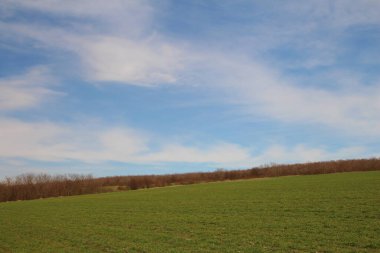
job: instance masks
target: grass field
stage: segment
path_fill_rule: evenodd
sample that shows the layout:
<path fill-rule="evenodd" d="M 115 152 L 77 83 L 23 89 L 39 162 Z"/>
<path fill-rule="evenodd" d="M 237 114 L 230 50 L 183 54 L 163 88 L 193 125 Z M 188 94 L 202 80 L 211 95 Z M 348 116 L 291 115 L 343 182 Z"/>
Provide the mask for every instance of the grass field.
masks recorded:
<path fill-rule="evenodd" d="M 297 176 L 213 183 L 142 190 L 14 202 L 0 203 L 0 252 L 380 252 L 380 172 L 354 172 L 327 175 Z"/>

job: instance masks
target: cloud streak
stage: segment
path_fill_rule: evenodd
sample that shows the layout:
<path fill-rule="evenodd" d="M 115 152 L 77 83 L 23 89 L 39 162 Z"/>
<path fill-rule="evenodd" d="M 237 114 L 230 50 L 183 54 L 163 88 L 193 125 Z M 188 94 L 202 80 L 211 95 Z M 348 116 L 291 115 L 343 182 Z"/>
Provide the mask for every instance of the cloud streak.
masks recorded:
<path fill-rule="evenodd" d="M 113 82 L 143 86 L 148 86 L 173 83 L 199 83 L 217 90 L 225 89 L 229 93 L 227 97 L 238 101 L 253 115 L 262 115 L 281 121 L 290 122 L 320 124 L 351 134 L 358 134 L 357 128 L 361 130 L 359 135 L 380 136 L 380 118 L 378 112 L 380 108 L 380 84 L 375 83 L 368 87 L 360 85 L 353 89 L 349 86 L 341 86 L 338 91 L 328 89 L 311 87 L 306 83 L 302 83 L 288 75 L 282 73 L 278 66 L 272 66 L 257 59 L 237 55 L 235 50 L 229 53 L 206 49 L 198 49 L 203 47 L 186 42 L 171 39 L 159 34 L 153 27 L 154 10 L 149 2 L 119 1 L 112 1 L 105 6 L 100 3 L 95 5 L 90 1 L 81 1 L 71 4 L 59 2 L 53 3 L 41 0 L 32 2 L 18 1 L 7 2 L 10 10 L 27 9 L 64 17 L 82 17 L 72 22 L 80 28 L 74 29 L 60 25 L 48 27 L 25 24 L 2 24 L 2 30 L 9 29 L 10 33 L 32 39 L 46 46 L 73 52 L 80 58 L 86 79 L 95 82 Z M 288 1 L 283 6 L 274 8 L 277 12 L 283 12 L 274 22 L 278 22 L 286 18 L 285 25 L 298 24 L 289 34 L 275 39 L 277 44 L 270 44 L 271 39 L 265 36 L 264 28 L 272 31 L 274 27 L 258 26 L 258 39 L 265 42 L 273 48 L 278 47 L 280 43 L 291 43 L 294 47 L 304 48 L 303 44 L 312 46 L 310 51 L 315 51 L 319 55 L 323 55 L 327 45 L 334 45 L 323 40 L 314 42 L 292 40 L 295 32 L 304 31 L 303 39 L 312 40 L 314 36 L 331 24 L 330 31 L 337 30 L 342 31 L 356 25 L 371 24 L 380 24 L 376 10 L 380 8 L 379 4 L 374 1 L 355 2 L 337 1 L 330 5 L 327 1 L 314 1 L 311 6 Z M 2 108 L 22 106 L 23 100 L 25 104 L 37 103 L 33 100 L 48 91 L 40 88 L 30 97 L 19 89 L 20 101 L 13 106 L 11 100 L 4 100 Z M 122 27 L 133 28 L 134 32 L 123 34 L 111 28 L 116 21 Z M 301 63 L 307 68 L 319 66 L 318 57 L 312 56 L 312 64 L 305 62 Z M 85 19 L 93 20 L 99 14 L 98 20 L 105 26 L 95 25 Z M 17 94 L 14 90 L 7 88 L 3 85 L 3 94 L 8 93 Z M 299 17 L 308 14 L 306 22 L 299 24 Z M 339 84 L 339 78 L 330 80 Z M 132 21 L 139 16 L 139 22 Z"/>
<path fill-rule="evenodd" d="M 274 13 L 257 17 L 263 22 L 244 25 L 239 24 L 220 36 L 221 40 L 216 41 L 207 37 L 194 39 L 172 35 L 159 27 L 163 11 L 159 15 L 152 1 L 89 1 L 3 0 L 2 12 L 5 18 L 0 21 L 0 38 L 6 42 L 30 48 L 62 53 L 68 56 L 67 66 L 79 65 L 80 79 L 97 86 L 113 83 L 146 87 L 157 87 L 170 84 L 200 86 L 212 95 L 222 99 L 222 103 L 239 105 L 240 112 L 252 118 L 260 117 L 299 126 L 328 127 L 332 134 L 369 139 L 380 137 L 380 79 L 377 74 L 369 82 L 365 71 L 357 76 L 338 60 L 350 52 L 342 41 L 355 29 L 380 28 L 379 1 L 312 1 L 305 4 L 298 1 L 289 1 L 277 6 L 258 5 L 270 8 Z M 361 145 L 333 151 L 300 143 L 262 147 L 260 152 L 254 153 L 250 147 L 217 139 L 212 143 L 190 144 L 186 145 L 181 142 L 161 142 L 144 132 L 124 126 L 98 127 L 82 126 L 80 122 L 61 124 L 48 121 L 30 123 L 20 119 L 2 117 L 0 121 L 0 156 L 4 159 L 26 159 L 55 162 L 73 160 L 89 163 L 116 162 L 145 164 L 164 163 L 207 163 L 216 166 L 250 166 L 274 161 L 279 162 L 306 161 L 341 158 L 367 153 Z M 61 94 L 53 90 L 50 85 L 56 81 L 47 67 L 36 66 L 29 69 L 22 75 L 0 78 L 0 112 L 9 112 L 36 108 L 47 100 Z M 20 19 L 15 18 L 20 11 L 29 12 L 35 22 L 24 22 Z M 328 66 L 333 72 L 326 80 L 319 71 Z M 303 72 L 307 78 L 298 78 L 296 72 Z M 55 23 L 46 22 L 54 17 Z M 288 53 L 295 57 L 282 57 Z M 371 56 L 372 63 L 378 61 Z M 212 27 L 205 25 L 212 33 Z"/>
<path fill-rule="evenodd" d="M 62 95 L 62 93 L 54 91 L 50 88 L 48 88 L 51 84 L 56 82 L 50 74 L 48 68 L 42 66 L 30 68 L 26 73 L 20 75 L 2 78 L 0 80 L 0 111 L 6 111 L 26 109 L 38 106 L 44 101 L 58 95 Z"/>
<path fill-rule="evenodd" d="M 365 148 L 360 146 L 343 148 L 334 152 L 327 151 L 322 148 L 311 148 L 301 144 L 291 147 L 287 147 L 280 145 L 273 145 L 258 153 L 248 148 L 237 144 L 218 141 L 208 144 L 197 145 L 185 144 L 178 142 L 160 142 L 149 134 L 138 130 L 126 127 L 122 128 L 114 128 L 94 127 L 87 124 L 75 126 L 61 125 L 49 122 L 41 122 L 35 123 L 6 118 L 0 118 L 0 158 L 14 162 L 23 159 L 58 163 L 66 161 L 77 161 L 92 164 L 111 162 L 119 162 L 135 164 L 145 164 L 153 166 L 156 164 L 187 163 L 207 164 L 209 166 L 231 168 L 246 168 L 272 162 L 299 162 L 358 157 L 366 152 Z"/>
<path fill-rule="evenodd" d="M 0 119 L 0 137 L 2 141 L 0 145 L 0 157 L 7 158 L 19 158 L 44 161 L 53 161 L 76 160 L 89 163 L 110 161 L 132 163 L 153 163 L 172 162 L 230 164 L 245 162 L 249 161 L 249 154 L 248 150 L 235 144 L 217 142 L 217 143 L 204 147 L 188 146 L 178 143 L 158 143 L 159 149 L 155 150 L 150 146 L 152 142 L 157 142 L 156 140 L 149 138 L 149 134 L 145 134 L 140 131 L 126 127 L 122 128 L 98 128 L 79 126 L 70 126 L 60 125 L 48 122 L 43 122 L 35 123 L 22 121 L 6 118 Z"/>
<path fill-rule="evenodd" d="M 297 85 L 291 82 L 288 77 L 272 71 L 264 66 L 252 63 L 254 64 L 249 64 L 234 66 L 234 74 L 241 73 L 236 79 L 237 80 L 227 84 L 230 88 L 236 90 L 241 102 L 254 114 L 266 115 L 278 120 L 288 122 L 310 124 L 319 124 L 342 130 L 351 135 L 361 135 L 380 136 L 380 116 L 378 112 L 380 109 L 380 85 L 376 84 L 366 87 L 362 85 L 356 88 L 348 87 L 343 87 L 336 91 L 332 90 Z"/>
<path fill-rule="evenodd" d="M 157 84 L 169 84 L 177 81 L 177 74 L 183 67 L 184 56 L 180 45 L 169 41 L 161 36 L 153 30 L 148 29 L 151 25 L 153 13 L 152 9 L 145 1 L 111 1 L 106 4 L 95 4 L 91 1 L 72 1 L 71 5 L 66 2 L 35 1 L 37 2 L 11 1 L 7 3 L 10 10 L 26 9 L 55 15 L 77 17 L 72 26 L 57 25 L 53 26 L 41 22 L 33 25 L 22 23 L 0 23 L 0 30 L 17 37 L 31 40 L 45 47 L 73 53 L 78 57 L 82 63 L 83 74 L 87 80 L 95 82 L 114 82 L 132 85 L 149 86 Z"/>
<path fill-rule="evenodd" d="M 175 45 L 162 41 L 154 36 L 141 41 L 135 41 L 124 38 L 101 36 L 93 38 L 82 40 L 82 46 L 75 49 L 80 56 L 85 66 L 88 78 L 93 81 L 99 81 L 125 83 L 136 85 L 151 85 L 163 83 L 167 84 L 177 82 L 176 74 L 183 68 L 182 59 L 183 58 L 181 49 Z"/>

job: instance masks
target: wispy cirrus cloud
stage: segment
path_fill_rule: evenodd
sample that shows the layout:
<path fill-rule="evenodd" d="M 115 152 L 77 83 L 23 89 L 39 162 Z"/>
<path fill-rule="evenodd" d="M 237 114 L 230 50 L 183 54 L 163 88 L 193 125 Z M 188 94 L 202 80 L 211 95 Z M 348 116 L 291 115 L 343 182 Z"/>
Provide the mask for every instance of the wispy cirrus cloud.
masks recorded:
<path fill-rule="evenodd" d="M 9 159 L 14 158 L 19 158 L 43 161 L 55 161 L 76 160 L 89 163 L 95 163 L 111 161 L 117 162 L 138 163 L 166 163 L 175 162 L 198 163 L 207 163 L 224 165 L 231 164 L 239 164 L 244 162 L 248 165 L 250 159 L 249 150 L 236 144 L 221 142 L 217 142 L 213 144 L 193 145 L 186 145 L 179 143 L 158 142 L 148 134 L 138 130 L 126 127 L 90 127 L 89 124 L 77 125 L 65 125 L 48 122 L 28 122 L 6 118 L 0 118 L 0 137 L 2 141 L 0 145 L 0 157 Z M 151 143 L 156 143 L 157 149 L 152 148 Z"/>
<path fill-rule="evenodd" d="M 38 22 L 31 24 L 20 22 L 0 23 L 0 30 L 6 32 L 9 38 L 13 36 L 31 40 L 44 47 L 61 50 L 75 54 L 80 60 L 82 64 L 82 74 L 85 79 L 96 82 L 113 82 L 146 86 L 164 83 L 174 83 L 177 79 L 177 74 L 183 67 L 184 56 L 182 46 L 174 43 L 152 30 L 153 9 L 144 1 L 111 1 L 106 4 L 99 2 L 95 5 L 92 1 L 54 2 L 40 0 L 35 2 L 13 1 L 7 2 L 9 11 L 17 11 L 21 9 L 36 11 L 51 15 L 58 15 L 62 18 L 71 17 L 72 25 L 58 23 L 54 25 Z"/>
<path fill-rule="evenodd" d="M 282 163 L 305 162 L 310 162 L 326 160 L 346 159 L 361 158 L 367 151 L 365 147 L 361 146 L 352 146 L 338 149 L 333 152 L 324 148 L 318 147 L 309 147 L 303 144 L 298 144 L 291 147 L 287 147 L 280 145 L 273 145 L 269 147 L 261 153 L 255 157 L 255 164 L 269 164 L 274 161 Z M 372 156 L 376 156 L 379 154 L 372 154 Z M 365 156 L 369 156 L 368 154 Z"/>
<path fill-rule="evenodd" d="M 244 57 L 239 57 L 235 55 L 215 54 L 203 59 L 203 70 L 215 74 L 211 76 L 202 76 L 198 82 L 212 84 L 217 89 L 223 93 L 226 99 L 235 104 L 240 105 L 244 114 L 250 115 L 254 118 L 258 116 L 271 118 L 283 122 L 297 124 L 326 126 L 350 136 L 380 136 L 380 129 L 380 83 L 376 80 L 369 85 L 364 85 L 364 80 L 347 72 L 341 78 L 338 73 L 333 84 L 334 88 L 311 85 L 304 79 L 299 80 L 267 65 Z"/>
<path fill-rule="evenodd" d="M 51 75 L 47 67 L 41 66 L 30 68 L 26 73 L 24 73 L 19 75 L 0 78 L 0 111 L 6 111 L 24 109 L 28 109 L 40 105 L 42 102 L 58 95 L 62 95 L 63 94 L 50 88 L 52 83 L 53 84 L 57 82 Z"/>
<path fill-rule="evenodd" d="M 310 1 L 304 4 L 297 1 L 285 1 L 281 4 L 255 3 L 260 11 L 253 7 L 242 20 L 253 18 L 253 22 L 239 22 L 235 19 L 222 21 L 229 25 L 225 30 L 217 30 L 213 21 L 196 26 L 206 29 L 200 37 L 182 36 L 165 32 L 161 18 L 167 14 L 151 1 L 55 1 L 39 0 L 35 1 L 3 0 L 1 10 L 3 17 L 0 23 L 0 39 L 27 48 L 65 54 L 67 62 L 61 65 L 78 67 L 80 81 L 97 85 L 114 83 L 147 87 L 169 84 L 197 85 L 206 88 L 199 92 L 208 92 L 222 103 L 239 105 L 240 112 L 254 119 L 258 116 L 277 122 L 285 122 L 294 126 L 328 127 L 333 135 L 355 136 L 368 140 L 380 137 L 380 86 L 378 74 L 366 74 L 366 64 L 378 65 L 377 47 L 361 46 L 361 33 L 366 35 L 380 28 L 379 1 Z M 334 150 L 294 142 L 290 145 L 275 144 L 269 147 L 263 147 L 256 153 L 246 146 L 216 138 L 212 143 L 185 144 L 181 142 L 161 142 L 144 132 L 124 126 L 86 128 L 80 127 L 81 123 L 27 122 L 20 119 L 2 118 L 0 126 L 1 145 L 0 156 L 6 159 L 25 159 L 51 161 L 77 160 L 88 163 L 110 161 L 145 164 L 158 163 L 208 163 L 218 166 L 256 165 L 269 162 L 287 162 L 342 158 L 368 154 L 362 144 Z M 53 81 L 47 68 L 36 67 L 19 76 L 3 77 L 0 81 L 0 111 L 6 111 L 33 108 L 58 94 L 47 84 Z M 234 4 L 221 2 L 222 17 L 234 17 L 240 11 L 230 8 Z M 29 13 L 33 22 L 29 22 L 17 15 L 21 12 Z M 353 70 L 348 67 L 353 61 L 360 66 Z M 355 45 L 355 54 L 351 53 L 350 43 Z M 353 32 L 357 41 L 348 41 Z M 190 28 L 196 20 L 188 20 Z M 217 36 L 208 38 L 208 31 Z M 346 57 L 353 55 L 357 58 Z"/>
<path fill-rule="evenodd" d="M 8 13 L 7 17 L 13 17 L 20 11 L 30 11 L 35 14 L 50 15 L 55 17 L 57 22 L 52 26 L 63 26 L 67 29 L 86 29 L 87 32 L 97 32 L 101 31 L 111 33 L 118 33 L 122 31 L 125 34 L 131 36 L 137 36 L 145 32 L 145 29 L 151 24 L 154 13 L 154 10 L 149 2 L 145 0 L 138 1 L 128 0 L 111 0 L 106 2 L 102 1 L 81 0 L 81 1 L 70 0 L 66 1 L 46 0 L 27 1 L 17 0 L 3 0 L 2 11 Z M 34 23 L 40 23 L 48 25 L 52 23 L 36 19 Z M 69 22 L 66 20 L 72 20 Z"/>
<path fill-rule="evenodd" d="M 82 41 L 82 46 L 76 49 L 86 67 L 85 67 L 87 75 L 90 80 L 97 81 L 116 82 L 137 85 L 151 85 L 163 83 L 174 83 L 178 79 L 177 74 L 183 67 L 183 53 L 180 48 L 170 43 L 161 40 L 155 36 L 139 41 L 135 41 L 124 38 L 101 36 Z"/>
<path fill-rule="evenodd" d="M 110 34 L 100 28 L 76 31 L 58 25 L 45 29 L 25 24 L 10 24 L 11 31 L 30 38 L 49 47 L 55 47 L 75 53 L 81 60 L 86 79 L 97 82 L 114 82 L 144 86 L 166 83 L 197 83 L 218 90 L 225 90 L 228 94 L 226 98 L 235 100 L 242 104 L 245 111 L 251 112 L 253 116 L 257 114 L 286 122 L 320 124 L 351 134 L 376 136 L 380 134 L 379 101 L 379 84 L 375 83 L 366 87 L 360 84 L 355 87 L 344 85 L 337 90 L 310 86 L 305 79 L 300 81 L 285 72 L 278 66 L 270 66 L 271 62 L 260 61 L 260 57 L 241 56 L 236 50 L 229 52 L 220 52 L 218 48 L 203 50 L 201 46 L 170 39 L 157 33 L 152 27 L 152 11 L 145 2 L 140 7 L 128 2 L 123 8 L 133 15 L 136 13 L 131 12 L 135 7 L 146 14 L 144 20 L 134 28 L 143 32 L 141 36 L 123 35 L 110 29 Z M 273 33 L 273 27 L 268 27 L 271 23 L 266 23 L 256 28 L 258 32 L 257 38 L 272 48 L 289 43 L 298 50 L 306 50 L 314 52 L 298 63 L 305 68 L 314 68 L 323 64 L 333 64 L 339 52 L 335 52 L 336 43 L 331 43 L 331 39 L 336 39 L 336 35 L 355 25 L 374 24 L 380 21 L 373 10 L 379 5 L 370 1 L 364 3 L 365 7 L 356 3 L 357 8 L 342 2 L 337 2 L 330 5 L 326 2 L 313 2 L 314 9 L 304 4 L 295 4 L 291 1 L 275 11 L 284 13 L 272 22 L 283 21 L 284 25 L 292 27 L 292 23 L 298 23 L 293 29 L 283 31 L 278 34 Z M 20 6 L 50 13 L 58 13 L 74 16 L 93 17 L 102 6 L 86 9 L 89 2 L 82 2 L 78 10 L 69 7 L 57 8 L 46 5 L 43 1 L 39 4 L 26 4 Z M 121 19 L 121 12 L 116 12 L 115 16 L 103 15 L 99 19 L 108 25 L 107 19 Z M 317 41 L 312 39 L 326 29 L 330 35 Z M 272 32 L 275 43 L 271 44 L 271 37 L 265 37 L 268 33 L 259 31 L 264 28 Z M 120 8 L 121 2 L 115 0 L 108 8 Z M 330 51 L 332 61 L 319 58 Z M 331 83 L 342 83 L 339 77 L 329 78 Z M 303 23 L 298 22 L 300 17 L 309 14 Z M 299 13 L 285 22 L 285 19 L 292 13 Z M 301 31 L 301 41 L 294 35 Z M 125 19 L 123 24 L 129 26 L 130 19 Z M 333 25 L 329 28 L 326 19 L 330 20 Z M 332 51 L 326 50 L 326 46 L 333 47 Z M 359 13 L 353 14 L 354 8 Z M 361 129 L 360 134 L 356 129 Z"/>
<path fill-rule="evenodd" d="M 289 69 L 312 69 L 320 67 L 336 67 L 343 55 L 349 54 L 347 40 L 351 34 L 356 38 L 370 33 L 376 34 L 380 23 L 380 19 L 378 13 L 380 9 L 380 5 L 378 1 L 374 0 L 354 1 L 326 1 L 328 0 L 302 2 L 290 0 L 284 1 L 279 5 L 270 3 L 260 3 L 259 7 L 272 10 L 269 15 L 260 16 L 260 22 L 254 26 L 247 27 L 243 25 L 242 32 L 245 32 L 234 42 L 240 45 L 236 48 L 258 55 L 262 59 L 273 64 L 276 68 Z M 376 49 L 375 50 L 368 48 L 362 48 L 363 51 L 370 51 L 375 53 Z M 260 54 L 266 54 L 263 58 Z M 375 30 L 371 33 L 371 28 Z M 359 31 L 363 31 L 362 35 Z"/>
<path fill-rule="evenodd" d="M 87 164 L 105 164 L 109 162 L 119 162 L 131 164 L 143 164 L 154 167 L 158 164 L 167 165 L 174 163 L 184 163 L 203 164 L 208 166 L 230 168 L 247 168 L 273 162 L 299 162 L 349 158 L 362 156 L 367 150 L 361 146 L 352 146 L 339 149 L 333 152 L 320 147 L 311 147 L 301 144 L 289 147 L 281 145 L 271 145 L 260 151 L 254 151 L 250 148 L 242 146 L 238 144 L 219 141 L 207 144 L 185 144 L 178 142 L 159 141 L 148 133 L 127 127 L 110 128 L 95 127 L 91 124 L 71 125 L 48 122 L 29 122 L 6 118 L 0 118 L 0 158 L 4 161 L 15 164 L 19 167 L 25 164 L 24 160 L 57 163 L 68 161 L 75 161 Z"/>

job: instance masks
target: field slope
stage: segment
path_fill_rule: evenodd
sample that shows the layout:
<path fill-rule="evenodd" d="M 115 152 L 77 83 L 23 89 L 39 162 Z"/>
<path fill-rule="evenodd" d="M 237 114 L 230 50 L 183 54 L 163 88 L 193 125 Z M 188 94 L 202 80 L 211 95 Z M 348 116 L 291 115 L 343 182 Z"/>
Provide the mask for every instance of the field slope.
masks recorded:
<path fill-rule="evenodd" d="M 380 252 L 380 171 L 375 172 L 360 172 L 307 176 L 295 176 L 202 184 L 110 193 L 14 202 L 0 203 L 0 252 Z"/>

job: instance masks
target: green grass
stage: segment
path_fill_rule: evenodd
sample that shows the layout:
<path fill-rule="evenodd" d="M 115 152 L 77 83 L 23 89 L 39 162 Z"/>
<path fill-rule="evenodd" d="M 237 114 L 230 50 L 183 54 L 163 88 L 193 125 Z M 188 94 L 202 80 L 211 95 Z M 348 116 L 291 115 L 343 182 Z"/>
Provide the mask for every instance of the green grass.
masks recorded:
<path fill-rule="evenodd" d="M 0 203 L 0 252 L 380 252 L 380 172 L 356 172 L 325 175 L 287 177 L 212 183 L 90 195 L 4 203 Z"/>

